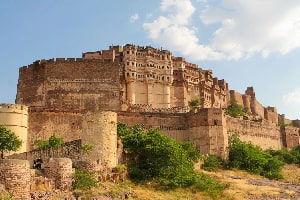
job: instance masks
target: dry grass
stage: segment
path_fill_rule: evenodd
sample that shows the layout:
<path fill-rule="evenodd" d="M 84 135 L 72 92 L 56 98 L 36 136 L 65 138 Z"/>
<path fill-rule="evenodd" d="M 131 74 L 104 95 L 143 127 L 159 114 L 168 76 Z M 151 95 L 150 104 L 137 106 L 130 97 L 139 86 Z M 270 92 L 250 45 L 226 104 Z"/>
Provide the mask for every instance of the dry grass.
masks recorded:
<path fill-rule="evenodd" d="M 283 188 L 282 185 L 286 182 L 294 183 L 300 185 L 300 168 L 295 165 L 287 165 L 283 170 L 284 180 L 279 182 L 277 181 L 271 181 L 261 176 L 250 174 L 244 171 L 238 170 L 219 170 L 216 172 L 212 172 L 200 171 L 216 178 L 224 183 L 230 183 L 230 188 L 224 191 L 225 196 L 219 199 L 231 200 L 250 199 L 300 199 L 300 195 L 291 189 Z M 163 191 L 164 190 L 157 190 L 149 184 L 145 186 L 135 184 L 129 181 L 125 181 L 118 184 L 108 182 L 104 183 L 98 188 L 85 193 L 83 192 L 78 192 L 87 197 L 86 199 L 92 196 L 97 196 L 101 195 L 119 198 L 126 193 L 130 194 L 128 199 L 135 200 L 209 200 L 213 199 L 204 193 L 200 192 L 193 193 L 190 189 L 179 189 Z M 285 196 L 281 196 L 284 192 Z"/>
<path fill-rule="evenodd" d="M 300 168 L 296 165 L 285 165 L 282 171 L 283 177 L 284 175 L 284 180 L 287 182 L 293 183 L 299 185 L 300 185 Z"/>

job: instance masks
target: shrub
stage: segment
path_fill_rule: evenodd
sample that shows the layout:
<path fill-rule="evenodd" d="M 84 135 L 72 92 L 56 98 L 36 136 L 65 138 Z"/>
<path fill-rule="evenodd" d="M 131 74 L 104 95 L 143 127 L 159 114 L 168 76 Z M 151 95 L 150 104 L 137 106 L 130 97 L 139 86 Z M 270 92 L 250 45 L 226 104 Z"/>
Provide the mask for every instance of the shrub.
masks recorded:
<path fill-rule="evenodd" d="M 203 173 L 200 173 L 196 178 L 195 184 L 192 187 L 193 190 L 198 191 L 203 191 L 207 192 L 210 196 L 215 197 L 222 196 L 222 191 L 228 188 L 229 188 L 229 184 L 223 184 L 216 180 L 216 179 L 209 176 Z"/>
<path fill-rule="evenodd" d="M 182 145 L 178 143 L 174 140 L 162 134 L 157 129 L 151 129 L 146 132 L 134 130 L 132 133 L 123 138 L 124 149 L 129 153 L 135 155 L 129 166 L 129 174 L 131 178 L 142 181 L 155 179 L 160 182 L 161 185 L 173 187 L 180 187 L 192 184 L 195 174 L 192 161 L 196 159 L 196 151 L 194 148 L 194 152 L 189 151 L 189 152 L 183 149 L 189 147 L 186 144 Z"/>
<path fill-rule="evenodd" d="M 282 179 L 281 171 L 283 164 L 281 161 L 267 152 L 264 152 L 261 148 L 250 143 L 243 142 L 236 136 L 232 136 L 229 147 L 229 155 L 228 166 L 240 169 L 246 170 L 252 173 L 261 175 L 271 179 Z"/>
<path fill-rule="evenodd" d="M 98 186 L 98 182 L 95 178 L 95 173 L 94 171 L 84 170 L 80 170 L 76 169 L 74 175 L 73 173 L 73 177 L 74 181 L 72 185 L 73 189 L 87 190 L 92 188 Z"/>
<path fill-rule="evenodd" d="M 203 169 L 207 171 L 215 171 L 223 165 L 223 161 L 222 161 L 221 157 L 214 155 L 208 155 L 206 156 L 205 156 L 203 160 L 204 162 L 202 166 L 201 165 L 202 169 Z"/>
<path fill-rule="evenodd" d="M 193 99 L 195 100 L 191 100 L 189 103 L 190 108 L 191 107 L 195 107 L 200 106 L 200 100 L 198 99 Z"/>
<path fill-rule="evenodd" d="M 237 101 L 233 100 L 232 101 L 231 99 L 230 104 L 225 110 L 225 114 L 226 114 L 235 118 L 242 116 L 243 116 L 248 112 L 248 108 L 243 108 L 243 106 L 239 104 L 238 103 Z"/>
<path fill-rule="evenodd" d="M 126 134 L 122 134 L 122 140 L 124 149 L 130 157 L 128 168 L 130 178 L 139 182 L 152 182 L 166 189 L 170 189 L 178 187 L 189 187 L 194 190 L 207 192 L 211 196 L 220 196 L 223 190 L 228 186 L 220 183 L 215 179 L 203 174 L 197 174 L 194 170 L 194 162 L 197 162 L 200 158 L 200 154 L 197 152 L 194 144 L 186 142 L 180 143 L 162 134 L 159 130 L 155 129 L 145 130 L 145 126 L 137 125 L 130 129 L 128 127 L 121 125 L 125 130 Z M 117 129 L 123 133 L 124 133 L 124 130 Z"/>

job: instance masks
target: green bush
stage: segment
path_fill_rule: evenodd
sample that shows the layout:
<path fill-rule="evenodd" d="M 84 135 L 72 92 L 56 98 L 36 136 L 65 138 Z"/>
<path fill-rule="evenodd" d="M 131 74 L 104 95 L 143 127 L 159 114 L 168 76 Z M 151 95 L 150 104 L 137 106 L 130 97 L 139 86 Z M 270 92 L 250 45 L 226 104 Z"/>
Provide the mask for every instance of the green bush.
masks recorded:
<path fill-rule="evenodd" d="M 15 199 L 12 194 L 5 192 L 4 192 L 0 194 L 0 200 L 15 200 Z"/>
<path fill-rule="evenodd" d="M 217 171 L 217 169 L 221 167 L 223 164 L 223 159 L 222 161 L 221 157 L 214 155 L 209 155 L 205 156 L 203 160 L 204 162 L 201 167 L 203 167 L 201 168 L 207 171 Z"/>
<path fill-rule="evenodd" d="M 174 140 L 162 134 L 157 129 L 151 129 L 146 132 L 140 131 L 143 129 L 134 129 L 131 134 L 124 137 L 123 140 L 124 149 L 129 153 L 135 155 L 129 167 L 129 173 L 130 177 L 136 180 L 141 180 L 141 181 L 157 179 L 162 185 L 173 187 L 180 187 L 192 184 L 195 175 L 193 163 L 192 161 L 196 159 L 196 151 L 194 147 L 194 152 L 189 152 L 183 149 L 188 147 L 186 144 L 182 145 L 178 143 Z"/>
<path fill-rule="evenodd" d="M 277 157 L 279 160 L 288 164 L 300 164 L 300 146 L 297 146 L 293 148 L 292 147 L 291 151 L 286 150 L 288 149 L 274 150 L 268 150 L 269 153 L 273 156 Z"/>
<path fill-rule="evenodd" d="M 247 107 L 243 108 L 243 106 L 239 104 L 238 103 L 237 101 L 233 100 L 232 101 L 231 99 L 230 104 L 225 110 L 225 114 L 226 114 L 235 118 L 242 116 L 243 116 L 248 112 L 248 108 Z"/>
<path fill-rule="evenodd" d="M 130 178 L 141 183 L 146 182 L 151 182 L 155 184 L 159 183 L 159 186 L 165 189 L 170 189 L 178 187 L 189 187 L 194 190 L 206 192 L 211 196 L 220 196 L 227 185 L 222 184 L 213 178 L 203 174 L 197 174 L 194 170 L 194 163 L 200 160 L 200 154 L 197 152 L 194 144 L 187 142 L 180 143 L 162 134 L 159 130 L 155 129 L 146 130 L 144 126 L 139 125 L 129 128 L 125 124 L 120 124 L 118 130 L 122 136 L 122 140 L 124 149 L 127 153 L 129 159 L 128 170 Z"/>
<path fill-rule="evenodd" d="M 72 185 L 73 189 L 87 190 L 92 188 L 98 186 L 98 182 L 95 177 L 95 172 L 93 171 L 86 170 L 82 170 L 76 169 L 74 175 L 73 173 L 73 178 L 74 180 Z"/>
<path fill-rule="evenodd" d="M 230 167 L 247 170 L 252 173 L 261 175 L 271 179 L 282 179 L 281 171 L 283 164 L 278 158 L 273 156 L 267 152 L 263 151 L 261 148 L 250 143 L 243 142 L 236 136 L 232 136 L 229 147 L 229 155 L 228 166 Z"/>
<path fill-rule="evenodd" d="M 202 173 L 196 176 L 195 184 L 192 187 L 193 190 L 198 191 L 203 191 L 207 192 L 210 196 L 215 197 L 213 198 L 222 196 L 223 190 L 229 188 L 229 184 L 223 184 L 216 180 L 216 179 L 209 176 L 203 173 Z"/>

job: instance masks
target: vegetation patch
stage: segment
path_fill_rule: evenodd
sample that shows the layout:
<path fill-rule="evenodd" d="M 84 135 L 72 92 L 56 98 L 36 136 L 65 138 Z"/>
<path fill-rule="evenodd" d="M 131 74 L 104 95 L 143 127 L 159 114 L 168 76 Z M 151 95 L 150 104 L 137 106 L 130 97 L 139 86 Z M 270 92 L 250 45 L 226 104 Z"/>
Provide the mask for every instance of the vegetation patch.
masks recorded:
<path fill-rule="evenodd" d="M 283 179 L 281 172 L 282 166 L 283 168 L 284 163 L 279 160 L 278 158 L 273 156 L 269 153 L 263 150 L 259 147 L 252 144 L 248 142 L 243 142 L 236 136 L 238 135 L 233 135 L 230 140 L 229 151 L 228 167 L 246 170 L 252 173 L 261 175 L 271 179 Z"/>
<path fill-rule="evenodd" d="M 129 160 L 128 169 L 130 178 L 135 181 L 141 183 L 145 183 L 158 184 L 160 188 L 166 189 L 185 188 L 189 187 L 193 190 L 200 191 L 204 191 L 213 196 L 222 195 L 223 190 L 229 186 L 225 184 L 222 184 L 213 178 L 203 174 L 199 174 L 194 171 L 194 163 L 200 159 L 200 154 L 197 152 L 193 143 L 180 143 L 164 135 L 158 129 L 152 129 L 146 130 L 142 125 L 137 125 L 130 129 L 125 124 L 119 123 L 118 126 L 118 135 L 122 137 L 124 148 L 130 158 Z"/>

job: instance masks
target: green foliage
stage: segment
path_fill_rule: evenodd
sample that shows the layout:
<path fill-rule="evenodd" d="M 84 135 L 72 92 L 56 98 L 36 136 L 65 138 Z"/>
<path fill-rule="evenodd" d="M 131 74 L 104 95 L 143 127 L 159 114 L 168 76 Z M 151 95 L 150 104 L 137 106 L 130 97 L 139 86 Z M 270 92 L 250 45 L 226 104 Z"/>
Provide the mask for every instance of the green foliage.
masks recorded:
<path fill-rule="evenodd" d="M 192 187 L 193 190 L 198 191 L 203 191 L 207 192 L 210 196 L 214 197 L 214 198 L 222 196 L 222 191 L 228 188 L 229 188 L 229 184 L 223 184 L 216 180 L 216 179 L 209 176 L 203 173 L 201 173 L 196 176 L 195 183 Z"/>
<path fill-rule="evenodd" d="M 34 140 L 34 145 L 36 145 L 39 150 L 48 148 L 49 146 L 49 141 L 47 140 L 48 141 L 40 140 L 36 140 L 35 142 Z"/>
<path fill-rule="evenodd" d="M 221 157 L 214 155 L 209 155 L 205 156 L 203 160 L 204 162 L 202 166 L 201 165 L 202 169 L 203 169 L 207 171 L 217 171 L 217 169 L 221 167 L 223 165 L 223 161 Z"/>
<path fill-rule="evenodd" d="M 193 162 L 190 161 L 195 158 L 190 158 L 188 153 L 184 149 L 181 145 L 174 140 L 162 134 L 156 129 L 151 129 L 145 133 L 143 132 L 134 132 L 123 139 L 124 149 L 130 153 L 136 156 L 131 165 L 129 169 L 129 176 L 137 180 L 151 180 L 156 179 L 163 185 L 173 187 L 179 187 L 186 186 L 190 185 L 193 181 L 195 173 L 194 174 Z"/>
<path fill-rule="evenodd" d="M 292 148 L 290 152 L 286 149 L 276 150 L 268 150 L 269 153 L 273 156 L 277 157 L 279 160 L 288 164 L 300 164 L 300 146 L 298 146 L 293 148 Z"/>
<path fill-rule="evenodd" d="M 86 144 L 81 147 L 81 151 L 85 154 L 87 154 L 93 150 L 94 150 L 95 146 L 91 144 Z"/>
<path fill-rule="evenodd" d="M 139 182 L 152 182 L 157 183 L 164 188 L 189 187 L 197 191 L 203 191 L 212 196 L 220 196 L 222 192 L 227 186 L 220 183 L 215 179 L 203 174 L 197 174 L 194 170 L 194 162 L 198 162 L 200 155 L 196 150 L 194 144 L 186 142 L 180 143 L 162 134 L 159 130 L 155 129 L 146 130 L 143 125 L 137 125 L 130 129 L 125 125 L 121 126 L 126 130 L 126 134 L 123 134 L 122 140 L 125 150 L 131 157 L 128 170 L 130 178 Z"/>
<path fill-rule="evenodd" d="M 229 151 L 229 155 L 228 166 L 230 167 L 247 170 L 252 173 L 261 175 L 271 179 L 282 179 L 281 171 L 283 163 L 276 158 L 278 157 L 274 157 L 267 152 L 263 151 L 261 148 L 250 143 L 242 142 L 238 137 L 234 135 L 230 140 Z"/>
<path fill-rule="evenodd" d="M 281 127 L 292 126 L 292 124 L 287 124 L 283 122 L 279 122 L 278 125 L 279 126 Z"/>
<path fill-rule="evenodd" d="M 73 173 L 73 178 L 74 180 L 72 185 L 73 189 L 86 190 L 88 190 L 94 187 L 98 186 L 98 182 L 95 178 L 95 173 L 94 171 L 84 170 L 80 170 L 76 169 L 74 175 Z"/>
<path fill-rule="evenodd" d="M 189 103 L 190 108 L 191 107 L 195 107 L 200 106 L 200 100 L 198 99 L 193 99 L 195 100 L 191 100 Z"/>
<path fill-rule="evenodd" d="M 62 137 L 58 137 L 54 134 L 49 138 L 48 142 L 49 140 L 49 146 L 52 148 L 56 150 L 64 143 L 64 139 Z"/>
<path fill-rule="evenodd" d="M 126 135 L 130 134 L 131 131 L 130 130 L 126 124 L 121 122 L 118 122 L 117 125 L 117 135 L 120 137 L 126 136 Z"/>
<path fill-rule="evenodd" d="M 123 173 L 127 171 L 127 166 L 123 164 L 118 164 L 120 165 L 117 165 L 114 169 L 116 173 Z"/>
<path fill-rule="evenodd" d="M 237 101 L 233 100 L 232 101 L 231 99 L 230 104 L 225 110 L 225 114 L 229 115 L 236 118 L 242 116 L 243 116 L 248 112 L 248 108 L 243 108 L 240 104 L 239 105 Z"/>
<path fill-rule="evenodd" d="M 22 140 L 13 132 L 9 129 L 6 128 L 2 125 L 0 125 L 0 145 L 1 157 L 3 160 L 4 156 L 4 152 L 15 151 L 16 151 L 20 148 L 22 144 Z"/>
<path fill-rule="evenodd" d="M 198 152 L 196 152 L 195 147 L 193 150 L 193 145 L 186 143 L 181 144 L 170 138 L 164 135 L 158 129 L 152 129 L 145 131 L 144 127 L 140 125 L 136 125 L 131 129 L 131 133 L 125 136 L 122 141 L 125 149 L 133 158 L 131 161 L 129 168 L 129 173 L 130 177 L 136 180 L 147 181 L 155 180 L 159 181 L 161 185 L 173 187 L 178 187 L 190 185 L 194 180 L 195 174 L 192 161 L 196 160 L 200 157 Z"/>
<path fill-rule="evenodd" d="M 57 150 L 64 142 L 64 139 L 62 137 L 58 137 L 54 134 L 51 136 L 50 136 L 48 140 L 38 140 L 34 141 L 34 145 L 36 145 L 39 150 L 43 149 L 50 148 Z"/>

